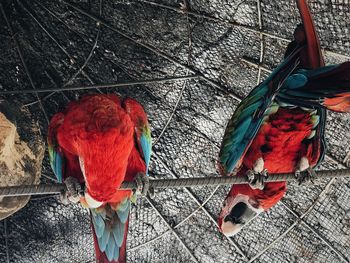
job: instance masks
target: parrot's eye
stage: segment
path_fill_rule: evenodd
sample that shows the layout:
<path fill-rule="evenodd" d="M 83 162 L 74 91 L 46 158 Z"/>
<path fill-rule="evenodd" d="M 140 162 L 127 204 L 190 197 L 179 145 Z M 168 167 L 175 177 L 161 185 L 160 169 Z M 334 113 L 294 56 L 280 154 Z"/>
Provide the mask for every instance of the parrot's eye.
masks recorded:
<path fill-rule="evenodd" d="M 253 207 L 257 209 L 259 208 L 259 204 L 256 200 L 252 199 L 248 199 L 249 204 Z"/>

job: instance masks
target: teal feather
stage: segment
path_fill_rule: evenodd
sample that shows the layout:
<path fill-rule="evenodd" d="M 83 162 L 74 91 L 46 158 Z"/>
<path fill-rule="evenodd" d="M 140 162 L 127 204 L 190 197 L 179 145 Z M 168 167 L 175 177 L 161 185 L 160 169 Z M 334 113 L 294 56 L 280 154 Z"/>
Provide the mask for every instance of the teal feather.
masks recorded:
<path fill-rule="evenodd" d="M 118 211 L 124 211 L 128 209 L 130 203 L 128 202 L 130 202 L 128 198 L 126 198 L 118 205 L 117 210 Z"/>
<path fill-rule="evenodd" d="M 226 167 L 227 165 L 227 171 L 232 172 L 236 165 L 238 160 L 239 160 L 244 150 L 244 146 L 242 144 L 242 147 L 236 148 L 234 152 L 232 152 L 227 161 Z"/>
<path fill-rule="evenodd" d="M 55 158 L 55 170 L 54 168 L 55 174 L 59 183 L 62 183 L 63 181 L 62 169 L 63 165 L 63 160 L 62 156 L 58 153 L 56 151 Z"/>
<path fill-rule="evenodd" d="M 301 90 L 290 90 L 283 92 L 283 94 L 279 94 L 279 96 L 285 94 L 283 95 L 287 95 L 292 96 L 297 98 L 301 98 L 306 99 L 304 98 L 314 99 L 318 99 L 320 96 L 314 93 Z"/>
<path fill-rule="evenodd" d="M 242 140 L 245 134 L 245 132 L 248 128 L 251 123 L 252 119 L 252 117 L 250 116 L 242 120 L 239 124 L 239 125 L 231 137 L 232 143 L 240 143 Z"/>
<path fill-rule="evenodd" d="M 115 226 L 112 231 L 115 241 L 118 247 L 121 247 L 123 242 L 124 236 L 124 234 L 125 224 L 119 221 Z"/>
<path fill-rule="evenodd" d="M 227 144 L 225 146 L 224 144 L 223 152 L 226 153 L 220 156 L 220 160 L 222 163 L 226 163 L 228 160 L 229 156 L 233 156 L 232 152 L 235 148 L 237 144 L 238 146 L 242 140 L 244 136 L 244 132 L 250 124 L 252 119 L 252 117 L 248 117 L 240 123 L 240 124 L 235 131 L 231 134 L 227 140 L 229 140 Z"/>
<path fill-rule="evenodd" d="M 303 74 L 308 78 L 313 78 L 318 76 L 322 74 L 328 73 L 338 67 L 340 65 L 329 65 L 327 66 L 322 67 L 312 70 L 303 70 L 302 74 Z"/>
<path fill-rule="evenodd" d="M 263 101 L 261 100 L 259 100 L 245 108 L 242 112 L 239 117 L 240 119 L 244 119 L 248 117 L 253 115 L 253 114 L 263 103 Z"/>
<path fill-rule="evenodd" d="M 116 261 L 119 257 L 120 250 L 119 247 L 116 247 L 116 249 L 114 251 L 113 257 Z"/>
<path fill-rule="evenodd" d="M 104 229 L 104 230 L 103 234 L 101 238 L 98 238 L 98 242 L 100 250 L 103 252 L 106 250 L 107 244 L 109 240 L 110 234 L 110 232 L 106 226 Z"/>
<path fill-rule="evenodd" d="M 113 252 L 117 249 L 119 250 L 118 246 L 117 248 L 115 242 L 113 235 L 110 235 L 108 240 L 105 252 L 106 255 L 108 260 L 111 261 L 115 259 L 113 257 L 115 253 Z"/>
<path fill-rule="evenodd" d="M 130 209 L 130 205 L 131 203 L 129 199 L 125 199 L 127 200 L 125 201 L 118 207 L 117 211 L 116 211 L 121 222 L 124 223 L 127 221 L 129 214 Z"/>
<path fill-rule="evenodd" d="M 105 226 L 104 220 L 103 219 L 100 215 L 95 213 L 96 212 L 91 212 L 92 216 L 93 225 L 95 230 L 96 236 L 99 238 L 101 238 L 104 232 Z"/>
<path fill-rule="evenodd" d="M 262 85 L 264 86 L 258 86 L 258 88 L 253 89 L 249 95 L 250 96 L 257 98 L 260 98 L 266 94 L 268 90 L 268 86 L 266 85 Z"/>
<path fill-rule="evenodd" d="M 308 79 L 305 75 L 301 74 L 293 74 L 287 78 L 283 85 L 283 86 L 287 86 L 290 89 L 295 89 L 299 88 L 303 86 L 307 83 Z"/>
<path fill-rule="evenodd" d="M 151 137 L 150 132 L 148 127 L 146 127 L 143 131 L 140 139 L 140 143 L 142 150 L 146 167 L 146 174 L 148 174 L 148 170 L 151 154 L 152 143 L 151 142 Z"/>
<path fill-rule="evenodd" d="M 103 228 L 105 224 L 102 216 L 98 213 L 92 211 L 93 218 L 95 221 L 95 223 L 99 226 L 103 226 Z"/>
<path fill-rule="evenodd" d="M 98 211 L 95 209 L 91 209 L 92 220 L 100 251 L 105 253 L 109 261 L 118 260 L 120 251 L 119 251 L 123 244 L 125 231 L 126 221 L 127 221 L 130 209 L 130 200 L 126 199 L 118 206 L 118 211 L 110 210 L 111 207 L 104 208 L 104 210 L 99 208 Z M 108 208 L 112 214 L 108 217 L 113 217 L 109 219 L 106 218 L 106 209 Z M 121 221 L 124 220 L 124 222 Z"/>
<path fill-rule="evenodd" d="M 50 163 L 51 167 L 56 177 L 58 182 L 61 183 L 63 182 L 63 172 L 62 174 L 64 163 L 64 159 L 58 151 L 57 146 L 53 145 L 55 144 L 48 144 L 48 148 Z"/>

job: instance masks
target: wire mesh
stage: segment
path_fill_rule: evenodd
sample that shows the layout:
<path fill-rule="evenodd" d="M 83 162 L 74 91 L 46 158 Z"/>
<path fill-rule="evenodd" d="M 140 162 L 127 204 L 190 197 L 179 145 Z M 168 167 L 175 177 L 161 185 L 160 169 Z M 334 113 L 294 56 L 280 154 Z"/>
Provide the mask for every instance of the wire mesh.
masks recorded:
<path fill-rule="evenodd" d="M 348 181 L 338 180 L 329 187 L 328 193 L 320 198 L 315 205 L 315 207 L 305 219 L 306 221 L 328 241 L 342 254 L 348 258 L 348 248 L 350 244 L 349 236 L 349 222 L 350 218 L 349 209 L 349 202 L 343 202 L 350 199 L 349 190 L 350 185 Z"/>
<path fill-rule="evenodd" d="M 269 249 L 268 253 L 262 255 L 256 262 L 281 262 L 285 261 L 290 262 L 341 262 L 341 258 L 338 257 L 334 252 L 330 251 L 328 247 L 311 231 L 302 224 L 296 226 L 281 239 L 277 242 Z"/>
<path fill-rule="evenodd" d="M 142 103 L 148 113 L 154 142 L 154 154 L 151 165 L 151 176 L 158 178 L 196 177 L 216 173 L 215 164 L 221 139 L 227 121 L 242 98 L 279 63 L 295 27 L 300 21 L 295 3 L 291 1 L 276 2 L 255 0 L 240 1 L 204 0 L 170 0 L 71 1 L 78 9 L 68 5 L 66 1 L 47 1 L 5 0 L 2 4 L 4 14 L 0 12 L 0 90 L 17 90 L 51 88 L 53 93 L 39 94 L 42 109 L 35 94 L 19 94 L 2 96 L 27 107 L 35 121 L 39 121 L 41 131 L 44 137 L 47 130 L 46 114 L 50 117 L 56 112 L 63 109 L 67 102 L 87 93 L 98 92 L 114 92 L 135 98 Z M 267 213 L 261 215 L 233 238 L 227 238 L 217 231 L 216 218 L 229 187 L 205 187 L 189 189 L 169 189 L 157 192 L 153 200 L 144 200 L 132 209 L 128 240 L 128 262 L 331 262 L 350 261 L 349 245 L 349 179 L 317 181 L 315 185 L 299 187 L 292 183 L 283 201 Z M 78 206 L 63 206 L 54 197 L 38 197 L 31 200 L 25 208 L 0 223 L 0 262 L 94 262 L 93 248 L 87 212 Z M 339 63 L 350 58 L 350 41 L 347 23 L 350 19 L 349 2 L 345 1 L 309 1 L 325 53 L 326 63 Z M 343 168 L 350 160 L 349 115 L 329 113 L 326 135 L 329 147 L 328 156 L 320 169 Z M 177 80 L 152 84 L 94 90 L 59 92 L 60 88 L 180 76 L 186 76 L 199 73 L 200 80 Z M 42 182 L 48 182 L 53 175 L 46 156 L 44 160 Z M 18 55 L 19 48 L 23 54 L 24 62 Z M 33 86 L 29 83 L 28 73 L 33 80 Z M 24 64 L 29 70 L 26 74 Z"/>

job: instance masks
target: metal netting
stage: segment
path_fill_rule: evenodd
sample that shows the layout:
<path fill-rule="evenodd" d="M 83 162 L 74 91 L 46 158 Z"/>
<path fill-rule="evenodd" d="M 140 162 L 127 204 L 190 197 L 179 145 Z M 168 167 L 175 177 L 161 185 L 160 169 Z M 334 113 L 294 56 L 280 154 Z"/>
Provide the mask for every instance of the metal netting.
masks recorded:
<path fill-rule="evenodd" d="M 207 176 L 216 172 L 215 165 L 222 136 L 227 122 L 241 99 L 279 63 L 300 19 L 294 1 L 245 0 L 241 1 L 207 0 L 138 0 L 50 1 L 4 0 L 0 4 L 0 91 L 11 91 L 51 89 L 53 92 L 8 94 L 1 97 L 25 107 L 39 124 L 42 136 L 46 137 L 47 121 L 55 112 L 62 110 L 69 101 L 87 93 L 110 92 L 133 97 L 143 104 L 149 116 L 154 144 L 150 175 L 157 179 Z M 286 196 L 278 205 L 258 217 L 232 239 L 223 235 L 217 230 L 216 219 L 229 186 L 156 190 L 156 196 L 152 199 L 139 200 L 131 213 L 127 248 L 129 262 L 350 262 L 349 196 L 350 188 L 349 179 L 317 180 L 312 186 L 300 186 L 291 182 Z M 64 206 L 53 196 L 35 197 L 20 211 L 0 222 L 0 262 L 94 262 L 93 244 L 87 211 L 76 205 Z M 314 1 L 309 1 L 324 52 L 326 63 L 339 63 L 350 59 L 350 39 L 349 35 L 350 1 Z M 326 134 L 328 154 L 320 169 L 337 169 L 350 166 L 350 126 L 349 115 L 328 113 Z M 71 91 L 58 91 L 64 88 L 126 83 L 124 87 Z M 49 184 L 54 177 L 45 153 L 41 182 Z M 128 82 L 148 80 L 152 83 L 128 86 Z M 189 80 L 180 78 L 194 75 L 199 77 Z M 158 81 L 168 77 L 168 82 Z"/>

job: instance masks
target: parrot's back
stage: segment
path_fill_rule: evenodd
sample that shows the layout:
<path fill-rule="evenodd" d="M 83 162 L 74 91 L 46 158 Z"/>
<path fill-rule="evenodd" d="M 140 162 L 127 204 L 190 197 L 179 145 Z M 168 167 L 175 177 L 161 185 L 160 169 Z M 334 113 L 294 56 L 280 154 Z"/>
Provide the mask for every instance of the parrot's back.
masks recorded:
<path fill-rule="evenodd" d="M 131 203 L 134 197 L 131 190 L 118 190 L 121 184 L 125 180 L 129 181 L 134 179 L 137 173 L 147 174 L 151 151 L 151 136 L 146 114 L 140 104 L 131 98 L 123 99 L 115 95 L 106 95 L 101 94 L 84 96 L 81 100 L 70 103 L 64 111 L 55 115 L 50 122 L 48 134 L 48 141 L 51 166 L 59 181 L 63 182 L 67 177 L 74 177 L 86 186 L 84 197 L 81 197 L 81 203 L 90 210 L 91 222 L 94 238 L 97 262 L 101 263 L 116 262 L 120 263 L 126 261 L 126 241 Z"/>

